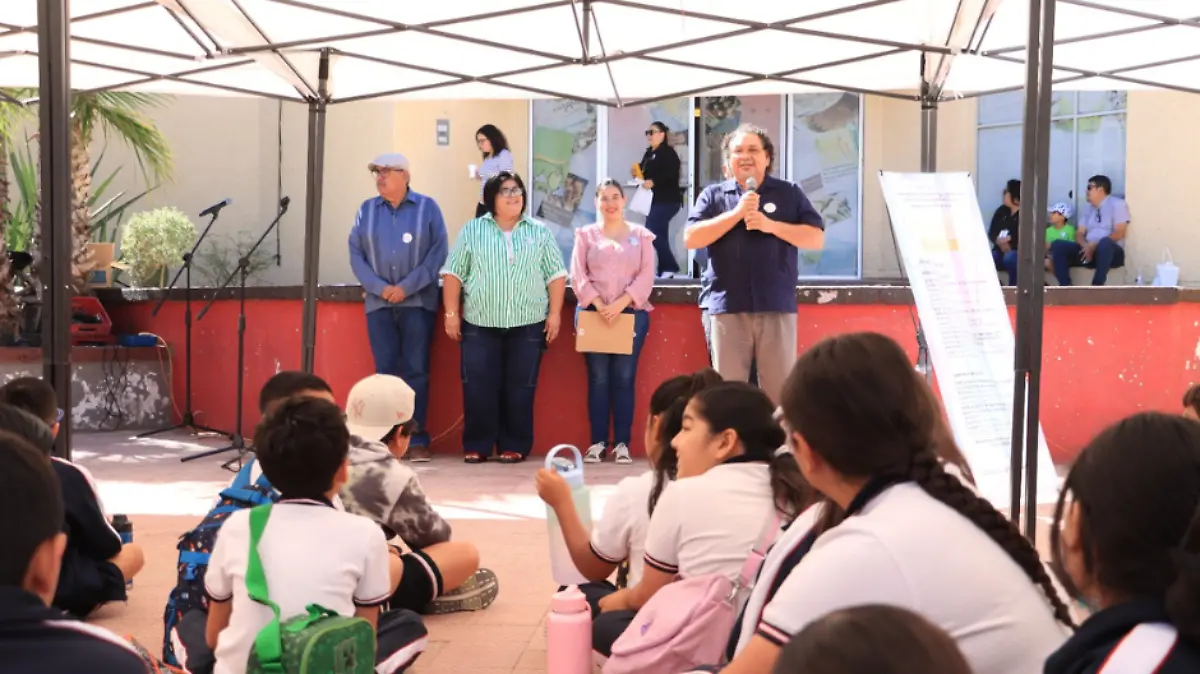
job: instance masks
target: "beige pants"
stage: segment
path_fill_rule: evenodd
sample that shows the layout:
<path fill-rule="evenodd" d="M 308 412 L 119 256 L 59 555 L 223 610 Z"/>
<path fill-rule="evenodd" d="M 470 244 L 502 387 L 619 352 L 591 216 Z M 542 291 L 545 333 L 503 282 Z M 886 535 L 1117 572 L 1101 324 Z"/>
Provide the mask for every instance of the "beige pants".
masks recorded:
<path fill-rule="evenodd" d="M 730 381 L 748 381 L 752 359 L 756 361 L 759 387 L 778 405 L 783 384 L 797 359 L 797 313 L 731 313 L 711 315 L 713 366 L 724 379 Z"/>

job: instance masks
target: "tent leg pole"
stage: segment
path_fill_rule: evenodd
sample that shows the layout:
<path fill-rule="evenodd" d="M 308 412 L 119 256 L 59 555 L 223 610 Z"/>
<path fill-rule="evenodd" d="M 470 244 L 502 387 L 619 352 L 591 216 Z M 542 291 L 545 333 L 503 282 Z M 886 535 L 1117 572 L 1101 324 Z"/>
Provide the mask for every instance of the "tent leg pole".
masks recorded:
<path fill-rule="evenodd" d="M 40 268 L 45 300 L 41 324 L 43 367 L 43 377 L 55 390 L 59 408 L 65 412 L 56 441 L 55 454 L 70 459 L 71 435 L 71 392 L 72 378 L 70 356 L 71 299 L 73 244 L 71 216 L 73 192 L 70 168 L 70 142 L 69 11 L 67 0 L 38 0 L 39 95 L 41 168 L 41 233 Z"/>
<path fill-rule="evenodd" d="M 320 249 L 321 241 L 321 218 L 323 190 L 324 158 L 329 69 L 329 50 L 322 50 L 319 65 L 319 96 L 309 102 L 305 229 L 305 249 L 303 279 L 304 284 L 302 318 L 302 360 L 301 367 L 304 372 L 313 373 L 315 365 L 315 345 L 317 333 L 317 311 Z"/>
<path fill-rule="evenodd" d="M 920 172 L 937 172 L 937 145 L 938 101 L 922 97 L 921 108 L 921 114 L 920 141 L 921 145 L 920 156 Z"/>

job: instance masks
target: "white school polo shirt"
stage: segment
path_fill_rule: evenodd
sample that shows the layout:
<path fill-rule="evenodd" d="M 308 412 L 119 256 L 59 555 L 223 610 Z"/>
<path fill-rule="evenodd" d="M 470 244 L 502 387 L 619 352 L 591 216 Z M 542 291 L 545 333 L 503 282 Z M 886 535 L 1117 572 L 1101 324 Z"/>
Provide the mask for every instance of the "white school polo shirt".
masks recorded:
<path fill-rule="evenodd" d="M 280 606 L 282 621 L 305 613 L 308 604 L 315 603 L 345 616 L 352 616 L 356 606 L 379 606 L 390 596 L 389 555 L 383 532 L 375 522 L 311 500 L 286 500 L 274 505 L 258 547 L 270 599 Z M 273 617 L 272 609 L 251 600 L 246 590 L 245 578 L 249 549 L 249 508 L 233 513 L 220 528 L 205 577 L 206 592 L 213 601 L 233 601 L 230 623 L 218 636 L 214 674 L 244 674 L 256 635 Z"/>
<path fill-rule="evenodd" d="M 646 542 L 645 563 L 657 570 L 686 577 L 717 574 L 736 580 L 746 559 L 771 518 L 774 507 L 768 464 L 763 461 L 720 464 L 701 475 L 677 480 L 665 488 L 652 516 Z"/>
<path fill-rule="evenodd" d="M 782 646 L 805 626 L 832 611 L 865 604 L 886 604 L 910 609 L 950 633 L 976 674 L 1028 674 L 1042 671 L 1045 659 L 1067 639 L 1067 629 L 1055 620 L 1049 603 L 1040 590 L 1010 557 L 977 526 L 912 483 L 902 483 L 886 489 L 860 512 L 821 536 L 801 563 L 789 575 L 764 611 L 758 634 Z"/>
<path fill-rule="evenodd" d="M 622 479 L 605 505 L 603 516 L 593 527 L 590 544 L 591 550 L 596 557 L 610 564 L 619 564 L 627 558 L 630 563 L 628 583 L 630 587 L 637 585 L 642 578 L 644 566 L 645 543 L 650 520 L 648 507 L 649 497 L 654 485 L 654 471 L 647 471 L 641 475 Z"/>

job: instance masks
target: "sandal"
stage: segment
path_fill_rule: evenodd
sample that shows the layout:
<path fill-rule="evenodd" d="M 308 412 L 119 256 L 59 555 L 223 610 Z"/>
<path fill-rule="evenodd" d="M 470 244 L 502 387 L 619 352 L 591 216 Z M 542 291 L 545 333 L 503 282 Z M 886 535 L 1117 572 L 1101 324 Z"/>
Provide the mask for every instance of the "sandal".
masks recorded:
<path fill-rule="evenodd" d="M 523 462 L 526 457 L 516 452 L 510 452 L 502 452 L 499 456 L 499 462 L 505 464 L 515 464 Z"/>
<path fill-rule="evenodd" d="M 464 462 L 468 464 L 478 464 L 483 463 L 486 459 L 481 454 L 474 452 L 466 452 L 464 455 Z"/>

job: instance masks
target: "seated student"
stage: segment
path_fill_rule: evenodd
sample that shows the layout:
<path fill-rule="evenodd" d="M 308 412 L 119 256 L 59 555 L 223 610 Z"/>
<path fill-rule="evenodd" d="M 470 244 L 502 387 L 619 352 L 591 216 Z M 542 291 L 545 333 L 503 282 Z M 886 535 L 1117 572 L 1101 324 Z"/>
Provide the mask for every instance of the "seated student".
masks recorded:
<path fill-rule="evenodd" d="M 646 536 L 651 516 L 664 489 L 676 477 L 678 458 L 670 441 L 680 432 L 685 405 L 694 394 L 721 381 L 720 375 L 709 367 L 690 375 L 680 375 L 662 382 L 651 396 L 644 441 L 652 468 L 641 475 L 622 479 L 606 503 L 603 518 L 594 524 L 590 537 L 577 511 L 568 485 L 556 471 L 543 468 L 536 475 L 536 486 L 539 496 L 555 511 L 573 562 L 579 572 L 591 581 L 579 586 L 588 599 L 594 620 L 599 614 L 599 600 L 619 588 L 606 580 L 623 563 L 628 562 L 628 574 L 621 586 L 639 585 L 643 574 Z"/>
<path fill-rule="evenodd" d="M 103 629 L 73 619 L 49 605 L 57 589 L 61 558 L 68 542 L 60 527 L 65 513 L 58 481 L 43 453 L 12 433 L 0 432 L 0 511 L 9 514 L 0 519 L 0 591 L 0 673 L 72 674 L 83 671 L 96 674 L 148 674 L 145 664 L 120 638 Z"/>
<path fill-rule="evenodd" d="M 451 527 L 429 504 L 413 469 L 401 461 L 406 452 L 414 427 L 415 392 L 401 378 L 392 375 L 374 374 L 356 383 L 347 399 L 346 422 L 350 432 L 349 474 L 340 494 L 347 511 L 367 517 L 379 523 L 389 536 L 398 536 L 411 551 L 400 555 L 404 570 L 401 584 L 389 601 L 389 608 L 406 608 L 428 614 L 484 609 L 494 601 L 498 593 L 498 580 L 492 571 L 480 568 L 478 548 L 470 542 L 451 541 Z"/>
<path fill-rule="evenodd" d="M 424 648 L 426 636 L 418 615 L 406 610 L 379 613 L 399 582 L 400 561 L 391 556 L 382 531 L 372 520 L 334 509 L 330 500 L 347 480 L 350 437 L 340 409 L 333 403 L 315 398 L 295 397 L 281 403 L 260 423 L 255 435 L 255 451 L 263 472 L 282 495 L 273 508 L 257 548 L 270 598 L 279 607 L 281 622 L 305 613 L 308 605 L 314 603 L 343 615 L 362 617 L 377 627 L 377 672 L 401 672 Z M 232 513 L 219 530 L 204 582 L 210 602 L 206 638 L 216 655 L 216 674 L 245 673 L 257 634 L 274 617 L 271 608 L 253 601 L 247 593 L 245 582 L 250 536 L 250 508 Z"/>
<path fill-rule="evenodd" d="M 47 457 L 51 455 L 55 438 L 44 422 L 20 408 L 4 403 L 0 403 L 0 430 L 8 431 L 28 442 L 36 449 Z"/>
<path fill-rule="evenodd" d="M 1064 202 L 1058 202 L 1049 209 L 1049 225 L 1046 230 L 1045 236 L 1046 242 L 1045 269 L 1050 272 L 1054 271 L 1052 258 L 1050 251 L 1055 241 L 1074 242 L 1076 237 L 1076 227 L 1068 223 L 1073 211 L 1071 204 Z"/>
<path fill-rule="evenodd" d="M 1195 384 L 1185 394 L 1183 398 L 1183 416 L 1191 419 L 1200 421 L 1200 384 Z"/>
<path fill-rule="evenodd" d="M 1051 548 L 1060 577 L 1075 598 L 1096 609 L 1067 642 L 1046 660 L 1044 674 L 1150 673 L 1177 674 L 1200 672 L 1200 489 L 1200 422 L 1152 412 L 1133 415 L 1105 429 L 1082 450 L 1064 481 L 1051 530 Z"/>
<path fill-rule="evenodd" d="M 813 492 L 804 484 L 792 455 L 779 450 L 786 437 L 774 417 L 775 406 L 762 390 L 742 382 L 723 382 L 700 391 L 687 402 L 680 433 L 671 441 L 678 455 L 678 479 L 665 489 L 652 516 L 646 540 L 645 566 L 642 582 L 626 590 L 620 590 L 600 600 L 602 614 L 595 629 L 594 650 L 607 657 L 613 644 L 633 619 L 636 612 L 662 588 L 677 578 L 720 574 L 736 581 L 749 554 L 776 516 L 786 523 L 810 504 Z"/>
<path fill-rule="evenodd" d="M 1047 656 L 1065 641 L 1071 617 L 1033 547 L 1006 518 L 943 466 L 944 424 L 934 398 L 901 347 L 887 336 L 871 333 L 853 333 L 825 339 L 802 355 L 785 383 L 781 401 L 786 431 L 806 482 L 837 506 L 841 516 L 827 524 L 801 562 L 786 576 L 756 622 L 756 633 L 724 670 L 724 674 L 756 674 L 770 670 L 793 635 L 831 611 L 863 604 L 888 604 L 915 611 L 953 637 L 976 674 L 1027 674 L 1038 671 Z"/>
<path fill-rule="evenodd" d="M 972 674 L 970 667 L 955 642 L 946 632 L 915 613 L 899 607 L 880 605 L 865 605 L 833 612 L 811 623 L 795 636 L 782 651 L 772 674 Z"/>
<path fill-rule="evenodd" d="M 231 512 L 278 499 L 278 493 L 266 478 L 259 464 L 252 455 L 242 467 L 227 489 L 223 490 L 211 510 L 199 524 L 181 537 L 177 584 L 170 594 L 164 613 L 163 659 L 168 665 L 183 666 L 193 674 L 209 674 L 213 669 L 214 656 L 205 639 L 208 603 L 203 593 L 204 578 L 217 533 Z M 269 378 L 259 393 L 259 411 L 265 417 L 283 401 L 293 397 L 312 397 L 334 402 L 332 389 L 325 381 L 314 375 L 298 371 L 282 371 Z M 336 495 L 333 500 L 334 508 L 345 509 Z"/>
<path fill-rule="evenodd" d="M 54 457 L 51 464 L 60 481 L 65 510 L 65 530 L 67 541 L 54 605 L 83 619 L 103 603 L 126 600 L 126 582 L 134 578 L 144 565 L 144 553 L 136 543 L 124 544 L 104 513 L 93 479 L 85 469 L 68 461 Z M 39 418 L 50 428 L 52 435 L 57 435 L 61 418 L 54 392 L 50 385 L 37 377 L 16 378 L 0 388 L 0 401 L 17 407 Z"/>

